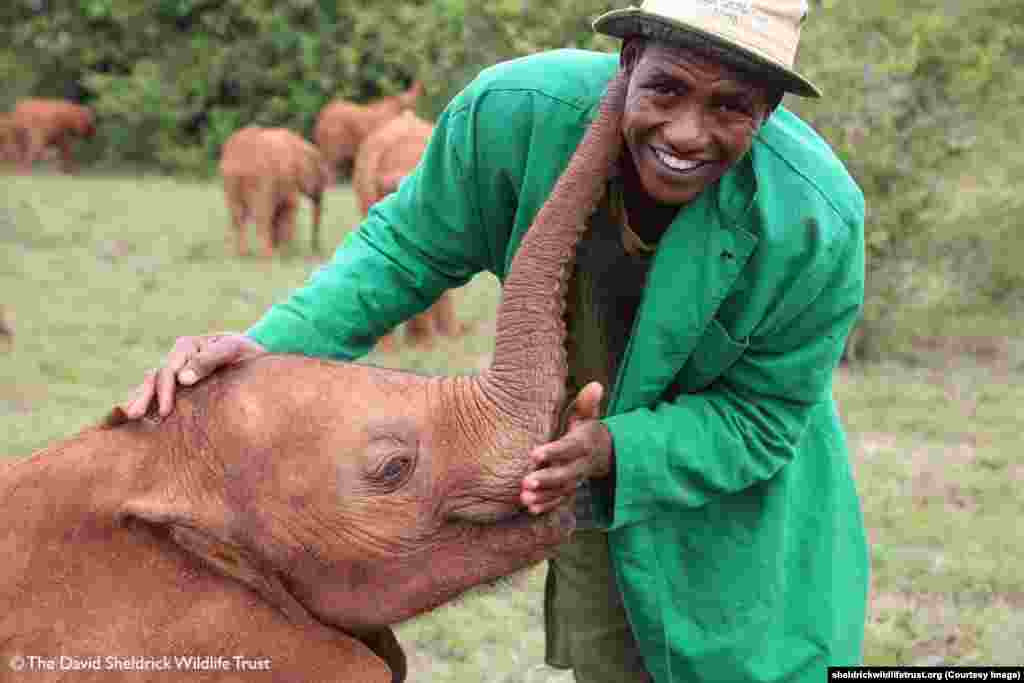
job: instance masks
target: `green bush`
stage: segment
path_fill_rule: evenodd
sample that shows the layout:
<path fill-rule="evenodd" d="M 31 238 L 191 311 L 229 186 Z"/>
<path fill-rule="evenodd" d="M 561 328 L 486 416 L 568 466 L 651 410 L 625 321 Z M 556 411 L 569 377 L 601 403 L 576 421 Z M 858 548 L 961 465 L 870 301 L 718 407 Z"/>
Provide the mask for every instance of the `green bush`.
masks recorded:
<path fill-rule="evenodd" d="M 595 46 L 601 42 L 590 29 L 590 18 L 612 6 L 607 2 L 568 0 L 525 11 L 524 2 L 466 3 L 462 0 L 416 1 L 397 3 L 252 0 L 86 0 L 58 4 L 45 0 L 15 0 L 0 10 L 0 44 L 10 46 L 0 54 L 0 76 L 32 74 L 12 84 L 10 100 L 27 93 L 83 99 L 96 108 L 101 120 L 102 143 L 94 146 L 107 164 L 148 163 L 168 172 L 210 172 L 224 140 L 236 127 L 249 124 L 284 125 L 310 136 L 318 111 L 329 99 L 340 97 L 360 102 L 407 87 L 414 79 L 423 81 L 426 93 L 421 113 L 432 118 L 480 69 L 501 60 L 560 45 Z"/>
<path fill-rule="evenodd" d="M 913 333 L 908 313 L 949 312 L 965 305 L 992 306 L 991 294 L 1020 296 L 1020 281 L 1005 262 L 1007 244 L 1000 235 L 999 221 L 1010 222 L 1005 200 L 994 193 L 975 194 L 978 205 L 965 214 L 957 209 L 964 185 L 1009 141 L 1018 137 L 1016 120 L 1024 102 L 1024 83 L 1017 67 L 1024 61 L 1024 6 L 984 0 L 952 7 L 945 3 L 920 1 L 895 5 L 883 0 L 852 3 L 825 2 L 809 25 L 800 57 L 812 79 L 822 84 L 827 96 L 819 102 L 789 102 L 829 139 L 865 191 L 869 210 L 866 224 L 868 291 L 861 333 L 876 354 L 890 351 Z M 957 268 L 972 260 L 975 265 L 988 261 L 983 270 L 974 270 L 970 287 Z"/>

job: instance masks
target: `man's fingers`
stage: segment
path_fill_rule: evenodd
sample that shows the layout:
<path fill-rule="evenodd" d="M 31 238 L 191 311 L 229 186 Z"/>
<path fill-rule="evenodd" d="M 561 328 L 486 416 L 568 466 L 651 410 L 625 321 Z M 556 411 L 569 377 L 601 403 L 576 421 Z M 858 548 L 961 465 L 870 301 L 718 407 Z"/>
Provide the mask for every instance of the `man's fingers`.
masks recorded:
<path fill-rule="evenodd" d="M 241 335 L 229 333 L 200 336 L 180 337 L 176 340 L 162 367 L 148 372 L 133 397 L 120 406 L 125 415 L 130 419 L 137 419 L 145 415 L 155 400 L 161 417 L 166 417 L 172 412 L 178 383 L 189 385 L 194 384 L 209 375 L 221 366 L 267 352 L 259 344 Z"/>
<path fill-rule="evenodd" d="M 174 395 L 176 388 L 176 381 L 174 371 L 169 366 L 165 366 L 157 371 L 156 378 L 156 391 L 158 402 L 159 413 L 161 417 L 167 417 L 172 410 L 174 403 Z"/>
<path fill-rule="evenodd" d="M 217 338 L 202 347 L 188 359 L 187 363 L 177 372 L 177 380 L 184 385 L 192 385 L 205 377 L 222 365 L 237 361 L 240 349 L 229 339 Z"/>
<path fill-rule="evenodd" d="M 165 363 L 164 368 L 169 370 L 174 374 L 178 372 L 188 361 L 192 356 L 200 350 L 200 339 L 196 337 L 179 337 L 176 341 Z"/>
<path fill-rule="evenodd" d="M 173 410 L 174 396 L 177 386 L 177 374 L 201 348 L 201 337 L 181 337 L 176 340 L 173 348 L 164 366 L 158 370 L 156 378 L 156 391 L 158 400 L 159 414 L 164 418 Z"/>
<path fill-rule="evenodd" d="M 220 367 L 238 362 L 267 352 L 261 346 L 241 335 L 208 337 L 177 375 L 179 383 L 190 385 L 195 383 L 211 374 Z"/>
<path fill-rule="evenodd" d="M 126 416 L 130 419 L 137 419 L 145 414 L 156 392 L 156 371 L 151 369 L 145 376 L 143 384 L 139 386 L 134 397 L 121 406 Z"/>
<path fill-rule="evenodd" d="M 604 386 L 597 382 L 590 382 L 580 390 L 573 402 L 567 426 L 570 430 L 581 421 L 600 419 L 601 403 L 604 392 Z"/>
<path fill-rule="evenodd" d="M 535 467 L 549 467 L 573 461 L 585 456 L 585 448 L 580 435 L 576 433 L 568 433 L 559 440 L 545 444 L 534 449 L 530 454 L 530 458 Z"/>
<path fill-rule="evenodd" d="M 546 495 L 564 495 L 572 492 L 582 480 L 586 471 L 586 464 L 584 460 L 578 459 L 565 465 L 548 467 L 532 472 L 525 477 L 523 483 L 524 491 Z"/>
<path fill-rule="evenodd" d="M 532 514 L 541 514 L 549 511 L 561 505 L 567 498 L 567 496 L 561 495 L 543 500 L 539 500 L 531 503 L 527 503 L 527 509 Z"/>

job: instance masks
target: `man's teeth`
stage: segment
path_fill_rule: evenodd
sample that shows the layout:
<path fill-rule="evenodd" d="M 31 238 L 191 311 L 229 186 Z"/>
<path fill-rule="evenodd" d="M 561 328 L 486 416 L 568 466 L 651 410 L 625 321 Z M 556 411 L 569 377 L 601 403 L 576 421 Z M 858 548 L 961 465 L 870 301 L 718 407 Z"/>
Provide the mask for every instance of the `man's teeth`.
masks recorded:
<path fill-rule="evenodd" d="M 666 165 L 674 170 L 683 171 L 691 170 L 701 165 L 703 162 L 683 159 L 669 155 L 661 150 L 655 149 L 654 151 L 658 158 Z"/>

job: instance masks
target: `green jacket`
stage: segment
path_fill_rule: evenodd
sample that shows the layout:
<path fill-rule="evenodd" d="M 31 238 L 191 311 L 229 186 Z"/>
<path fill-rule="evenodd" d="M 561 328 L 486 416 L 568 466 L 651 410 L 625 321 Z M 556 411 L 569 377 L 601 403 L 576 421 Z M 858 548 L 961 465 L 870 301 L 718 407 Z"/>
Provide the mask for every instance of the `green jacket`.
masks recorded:
<path fill-rule="evenodd" d="M 623 600 L 649 670 L 656 681 L 823 681 L 825 666 L 860 664 L 867 596 L 868 562 L 864 528 L 841 425 L 831 396 L 832 375 L 863 301 L 863 194 L 823 140 L 796 116 L 780 107 L 759 131 L 749 154 L 716 185 L 682 210 L 659 244 L 605 418 L 617 452 L 615 496 L 597 490 Z M 520 59 L 486 70 L 448 105 L 418 170 L 389 198 L 377 205 L 346 246 L 287 301 L 273 308 L 247 333 L 272 351 L 351 358 L 364 354 L 379 335 L 484 269 L 503 279 L 518 244 L 593 117 L 596 104 L 617 67 L 617 56 L 564 49 Z"/>

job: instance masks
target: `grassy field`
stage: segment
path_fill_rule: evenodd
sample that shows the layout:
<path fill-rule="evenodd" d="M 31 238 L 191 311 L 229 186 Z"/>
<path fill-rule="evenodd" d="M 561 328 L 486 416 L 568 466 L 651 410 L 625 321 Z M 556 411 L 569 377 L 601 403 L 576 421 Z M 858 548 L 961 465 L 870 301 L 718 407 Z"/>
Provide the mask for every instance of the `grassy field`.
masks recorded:
<path fill-rule="evenodd" d="M 317 262 L 308 255 L 308 212 L 300 213 L 299 240 L 274 261 L 234 256 L 219 184 L 150 177 L 62 177 L 43 172 L 31 177 L 0 175 L 0 303 L 16 333 L 13 347 L 0 353 L 0 456 L 21 457 L 100 418 L 115 403 L 127 398 L 148 368 L 158 365 L 178 335 L 243 329 L 305 279 Z M 1024 658 L 1024 537 L 1015 525 L 1024 515 L 1024 344 L 1018 320 L 971 320 L 970 333 L 987 341 L 938 339 L 916 350 L 914 363 L 871 365 L 839 373 L 836 391 L 848 428 L 872 543 L 873 595 L 866 656 L 868 664 L 1020 664 Z M 397 630 L 410 655 L 412 682 L 491 681 L 534 683 L 572 679 L 542 666 L 540 607 L 543 573 L 539 567 L 404 625 Z M 374 363 L 438 373 L 469 373 L 489 361 L 498 291 L 494 278 L 482 275 L 455 294 L 460 318 L 474 326 L 471 334 L 424 352 L 401 351 L 367 358 Z M 357 221 L 349 188 L 339 186 L 326 197 L 325 243 L 334 246 Z"/>

